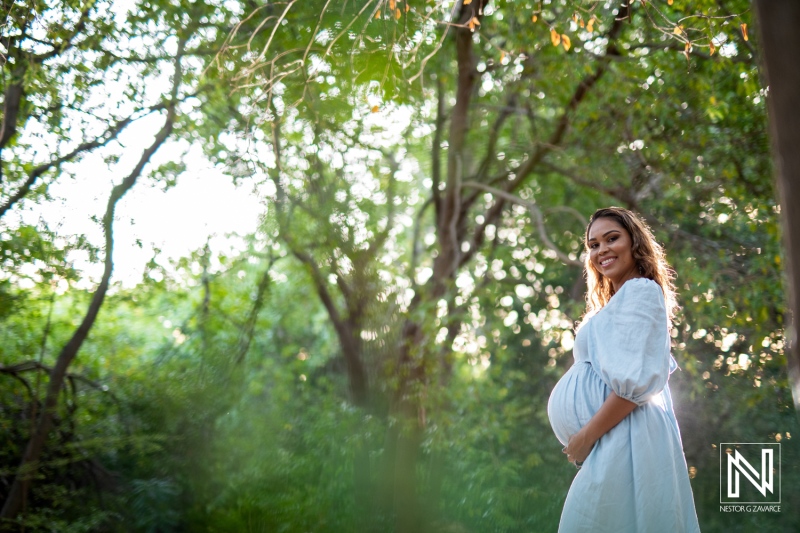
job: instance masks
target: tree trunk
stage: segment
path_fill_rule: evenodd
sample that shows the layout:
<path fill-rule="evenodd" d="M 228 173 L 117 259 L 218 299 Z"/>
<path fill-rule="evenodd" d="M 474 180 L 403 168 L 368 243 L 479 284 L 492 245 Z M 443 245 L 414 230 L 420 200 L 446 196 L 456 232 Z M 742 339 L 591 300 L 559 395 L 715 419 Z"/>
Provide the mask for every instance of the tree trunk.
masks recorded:
<path fill-rule="evenodd" d="M 784 235 L 785 257 L 785 267 L 788 281 L 786 327 L 786 348 L 789 377 L 796 410 L 800 411 L 800 354 L 797 349 L 796 317 L 800 316 L 800 302 L 797 291 L 800 286 L 800 175 L 800 113 L 800 41 L 800 3 L 796 0 L 755 0 L 763 50 L 763 63 L 769 90 L 767 99 L 773 151 Z"/>
<path fill-rule="evenodd" d="M 4 109 L 2 125 L 0 128 L 0 151 L 4 148 L 15 134 L 17 130 L 18 117 L 21 103 L 24 93 L 23 79 L 25 74 L 26 69 L 24 66 L 15 70 L 12 74 L 12 82 L 7 89 L 4 98 Z"/>
<path fill-rule="evenodd" d="M 434 261 L 432 277 L 412 303 L 412 310 L 424 302 L 434 303 L 444 296 L 455 277 L 461 258 L 461 241 L 463 230 L 463 213 L 461 203 L 461 180 L 469 161 L 465 161 L 466 140 L 469 129 L 469 112 L 478 76 L 473 48 L 473 31 L 467 26 L 472 19 L 481 20 L 488 0 L 470 3 L 463 3 L 457 21 L 459 25 L 453 28 L 457 67 L 456 101 L 450 113 L 445 190 L 442 196 L 434 189 L 437 211 L 437 240 L 439 252 Z M 416 533 L 425 529 L 423 510 L 418 494 L 417 470 L 419 459 L 419 449 L 425 425 L 425 412 L 422 398 L 424 389 L 429 386 L 427 373 L 431 365 L 426 364 L 427 359 L 439 355 L 438 349 L 424 347 L 424 328 L 410 319 L 404 329 L 400 357 L 400 382 L 392 410 L 399 427 L 389 429 L 389 438 L 396 436 L 391 473 L 394 504 L 394 512 L 398 533 Z M 437 120 L 437 137 L 443 121 L 440 108 Z M 438 176 L 438 147 L 433 154 Z M 429 508 L 435 509 L 439 502 L 428 502 Z"/>

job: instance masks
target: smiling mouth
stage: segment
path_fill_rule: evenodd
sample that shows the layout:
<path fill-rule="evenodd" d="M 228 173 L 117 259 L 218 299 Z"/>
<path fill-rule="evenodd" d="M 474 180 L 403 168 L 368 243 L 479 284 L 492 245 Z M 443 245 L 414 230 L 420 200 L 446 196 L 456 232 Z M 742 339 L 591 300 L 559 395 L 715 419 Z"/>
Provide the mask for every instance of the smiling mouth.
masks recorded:
<path fill-rule="evenodd" d="M 609 258 L 600 262 L 601 267 L 605 268 L 609 266 L 615 262 L 617 258 Z"/>

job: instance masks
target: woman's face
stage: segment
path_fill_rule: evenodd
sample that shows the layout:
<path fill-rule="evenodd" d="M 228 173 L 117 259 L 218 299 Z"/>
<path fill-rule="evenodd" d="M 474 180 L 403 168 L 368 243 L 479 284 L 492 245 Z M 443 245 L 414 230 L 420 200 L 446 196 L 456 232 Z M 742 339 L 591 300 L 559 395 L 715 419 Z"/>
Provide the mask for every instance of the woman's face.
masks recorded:
<path fill-rule="evenodd" d="M 609 278 L 616 292 L 624 282 L 638 275 L 638 268 L 632 255 L 632 239 L 628 231 L 615 220 L 607 217 L 601 217 L 593 222 L 589 230 L 587 242 L 590 261 L 601 274 Z"/>

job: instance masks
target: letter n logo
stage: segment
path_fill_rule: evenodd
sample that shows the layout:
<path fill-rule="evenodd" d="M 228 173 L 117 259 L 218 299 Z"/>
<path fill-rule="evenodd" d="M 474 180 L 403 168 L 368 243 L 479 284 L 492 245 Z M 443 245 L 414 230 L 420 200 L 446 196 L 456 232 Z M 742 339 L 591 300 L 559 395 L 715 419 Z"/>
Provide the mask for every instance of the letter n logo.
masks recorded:
<path fill-rule="evenodd" d="M 728 458 L 728 469 L 727 473 L 728 479 L 728 497 L 735 498 L 739 498 L 740 473 L 744 475 L 763 496 L 766 497 L 766 490 L 773 494 L 773 480 L 774 450 L 768 448 L 761 450 L 761 475 L 739 452 L 739 450 L 734 449 L 731 454 L 727 454 Z"/>
<path fill-rule="evenodd" d="M 720 452 L 721 503 L 780 503 L 780 443 L 721 443 Z M 773 500 L 777 497 L 778 501 L 772 502 L 767 500 Z M 776 495 L 776 476 L 777 478 L 777 496 Z"/>

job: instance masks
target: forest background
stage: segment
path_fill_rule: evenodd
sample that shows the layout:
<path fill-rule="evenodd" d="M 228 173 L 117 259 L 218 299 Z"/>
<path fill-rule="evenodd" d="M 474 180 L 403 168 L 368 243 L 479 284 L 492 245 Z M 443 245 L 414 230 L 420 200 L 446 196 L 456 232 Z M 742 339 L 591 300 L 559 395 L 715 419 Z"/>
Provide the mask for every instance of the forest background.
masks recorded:
<path fill-rule="evenodd" d="M 571 363 L 574 326 L 585 310 L 581 239 L 589 216 L 598 207 L 619 204 L 645 216 L 676 270 L 681 310 L 672 327 L 673 353 L 681 368 L 670 379 L 702 531 L 797 531 L 800 484 L 797 417 L 788 380 L 784 333 L 786 302 L 778 202 L 767 132 L 767 93 L 753 8 L 746 0 L 553 1 L 377 0 L 283 2 L 156 0 L 133 2 L 3 2 L 0 158 L 0 488 L 3 528 L 13 531 L 383 531 L 504 532 L 555 531 L 575 467 L 566 461 L 546 419 L 548 393 Z M 222 190 L 192 181 L 200 159 L 259 202 L 259 223 L 235 236 L 221 236 L 227 217 L 245 216 L 213 197 L 204 204 L 203 240 L 178 256 L 137 237 L 132 218 L 166 226 L 181 217 L 142 201 L 194 183 L 191 196 Z M 719 512 L 721 442 L 779 442 L 782 450 L 781 513 Z M 116 257 L 143 257 L 137 279 L 113 277 L 126 267 Z M 70 231 L 69 217 L 84 222 L 85 231 Z M 100 175 L 87 190 L 84 173 Z"/>

